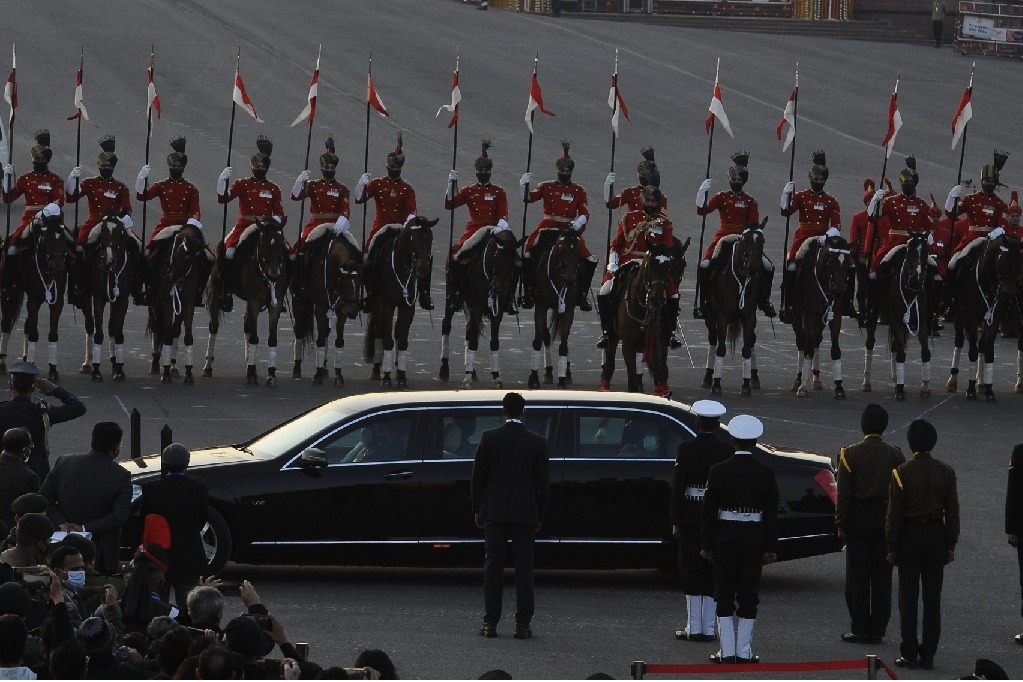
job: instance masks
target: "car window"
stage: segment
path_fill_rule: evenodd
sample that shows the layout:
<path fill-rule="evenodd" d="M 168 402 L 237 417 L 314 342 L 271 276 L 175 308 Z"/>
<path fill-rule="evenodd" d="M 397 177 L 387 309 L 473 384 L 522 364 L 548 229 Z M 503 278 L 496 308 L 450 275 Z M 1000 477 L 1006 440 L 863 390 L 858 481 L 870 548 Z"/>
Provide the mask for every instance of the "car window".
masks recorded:
<path fill-rule="evenodd" d="M 610 413 L 602 412 L 582 413 L 578 419 L 578 458 L 660 458 L 673 456 L 673 450 L 669 452 L 662 442 L 664 417 L 655 414 L 627 411 Z"/>
<path fill-rule="evenodd" d="M 278 457 L 341 421 L 350 415 L 349 411 L 337 407 L 335 403 L 329 403 L 312 410 L 286 423 L 268 431 L 245 445 L 255 456 L 263 458 Z"/>
<path fill-rule="evenodd" d="M 440 419 L 435 423 L 440 426 L 436 431 L 439 442 L 434 450 L 439 452 L 442 459 L 473 459 L 481 436 L 485 431 L 501 426 L 505 421 L 499 410 L 488 408 L 465 408 L 453 410 L 436 411 L 435 415 Z M 554 425 L 554 411 L 547 409 L 527 409 L 524 424 L 526 428 L 550 441 Z"/>
<path fill-rule="evenodd" d="M 415 412 L 404 412 L 376 416 L 362 420 L 327 437 L 314 446 L 324 451 L 328 465 L 368 462 L 400 461 L 408 458 L 410 436 L 413 432 L 417 419 Z"/>

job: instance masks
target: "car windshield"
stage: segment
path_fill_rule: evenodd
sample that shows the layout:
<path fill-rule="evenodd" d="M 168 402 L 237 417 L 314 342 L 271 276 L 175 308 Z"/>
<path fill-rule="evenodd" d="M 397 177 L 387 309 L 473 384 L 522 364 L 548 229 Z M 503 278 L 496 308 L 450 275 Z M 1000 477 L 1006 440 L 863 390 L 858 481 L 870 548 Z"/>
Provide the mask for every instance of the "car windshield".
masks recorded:
<path fill-rule="evenodd" d="M 352 411 L 340 408 L 336 401 L 313 409 L 306 413 L 274 428 L 242 446 L 258 458 L 273 458 L 281 455 L 310 440 L 352 414 Z"/>

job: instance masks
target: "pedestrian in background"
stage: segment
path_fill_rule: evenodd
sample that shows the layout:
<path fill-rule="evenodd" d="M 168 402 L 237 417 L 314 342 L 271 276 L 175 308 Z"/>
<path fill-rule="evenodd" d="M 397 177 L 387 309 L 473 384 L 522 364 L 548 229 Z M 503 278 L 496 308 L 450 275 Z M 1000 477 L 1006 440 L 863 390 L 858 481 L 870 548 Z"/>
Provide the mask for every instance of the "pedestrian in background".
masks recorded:
<path fill-rule="evenodd" d="M 954 550 L 960 533 L 960 514 L 955 472 L 950 466 L 932 457 L 932 450 L 937 442 L 937 433 L 933 425 L 921 418 L 910 424 L 907 435 L 913 458 L 893 470 L 886 523 L 886 540 L 888 547 L 888 561 L 898 567 L 900 624 L 902 640 L 900 646 L 901 655 L 894 663 L 901 668 L 932 670 L 940 636 L 941 624 L 940 608 L 944 566 L 954 560 Z M 918 604 L 922 589 L 922 636 L 918 638 Z"/>
<path fill-rule="evenodd" d="M 942 43 L 943 31 L 943 26 L 947 11 L 945 4 L 945 0 L 933 0 L 932 19 L 933 31 L 935 42 L 935 47 L 940 48 Z"/>
<path fill-rule="evenodd" d="M 1020 573 L 1019 575 L 1021 594 L 1023 594 L 1023 544 L 1019 541 L 1023 533 L 1023 444 L 1018 444 L 1013 450 L 1009 465 L 1007 490 L 1005 504 L 1005 528 L 1008 544 L 1016 550 Z M 1016 634 L 1015 639 L 1017 644 L 1023 645 L 1023 634 Z M 1021 605 L 1021 616 L 1023 616 L 1023 605 Z"/>
<path fill-rule="evenodd" d="M 861 415 L 862 441 L 840 449 L 837 471 L 836 525 L 838 538 L 846 540 L 846 599 L 851 621 L 851 631 L 841 635 L 844 642 L 879 644 L 884 637 L 891 613 L 892 583 L 893 566 L 887 561 L 887 548 L 885 540 L 885 522 L 892 471 L 907 460 L 901 450 L 883 440 L 882 436 L 888 424 L 888 414 L 880 405 L 868 404 Z"/>

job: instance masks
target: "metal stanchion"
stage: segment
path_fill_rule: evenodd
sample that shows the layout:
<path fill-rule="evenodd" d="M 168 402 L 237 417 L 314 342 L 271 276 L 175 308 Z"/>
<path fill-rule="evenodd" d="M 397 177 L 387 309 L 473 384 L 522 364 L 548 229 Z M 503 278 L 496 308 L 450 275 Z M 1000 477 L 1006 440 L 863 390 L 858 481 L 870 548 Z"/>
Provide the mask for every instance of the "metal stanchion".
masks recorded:
<path fill-rule="evenodd" d="M 644 677 L 646 670 L 646 666 L 645 662 L 641 661 L 634 661 L 631 665 L 632 678 L 638 680 L 644 679 Z"/>
<path fill-rule="evenodd" d="M 867 663 L 867 680 L 876 680 L 879 666 L 878 661 L 878 655 L 866 655 Z"/>
<path fill-rule="evenodd" d="M 170 445 L 173 441 L 173 436 L 172 431 L 169 425 L 165 424 L 160 432 L 161 447 L 161 451 Z"/>

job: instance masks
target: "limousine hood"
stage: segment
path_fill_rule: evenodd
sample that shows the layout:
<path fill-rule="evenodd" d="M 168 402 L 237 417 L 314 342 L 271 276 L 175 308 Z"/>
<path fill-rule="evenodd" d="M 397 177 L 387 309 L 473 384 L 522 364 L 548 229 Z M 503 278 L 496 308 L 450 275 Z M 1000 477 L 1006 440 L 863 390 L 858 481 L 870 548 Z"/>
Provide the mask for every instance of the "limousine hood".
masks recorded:
<path fill-rule="evenodd" d="M 761 448 L 772 454 L 784 457 L 800 460 L 808 464 L 824 467 L 828 467 L 832 465 L 832 461 L 830 457 L 814 452 L 786 446 L 780 446 L 762 443 L 757 443 Z"/>
<path fill-rule="evenodd" d="M 253 461 L 254 457 L 251 453 L 233 446 L 221 446 L 190 451 L 189 469 L 196 469 L 211 465 Z M 134 461 L 130 459 L 118 462 L 135 477 L 140 476 L 147 477 L 153 474 L 160 474 L 160 454 L 153 454 Z"/>

